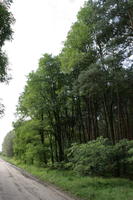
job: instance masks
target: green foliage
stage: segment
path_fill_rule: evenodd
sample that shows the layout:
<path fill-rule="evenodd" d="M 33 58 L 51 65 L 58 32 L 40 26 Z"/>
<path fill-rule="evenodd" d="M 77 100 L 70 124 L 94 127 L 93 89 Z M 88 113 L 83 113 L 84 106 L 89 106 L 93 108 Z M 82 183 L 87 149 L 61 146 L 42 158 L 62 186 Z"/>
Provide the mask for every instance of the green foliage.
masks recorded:
<path fill-rule="evenodd" d="M 74 97 L 80 98 L 80 104 L 79 101 L 74 102 L 82 109 L 77 113 L 81 112 L 79 121 L 83 121 L 82 125 L 82 136 L 86 129 L 87 129 L 89 136 L 91 140 L 99 136 L 103 135 L 110 138 L 114 142 L 123 138 L 132 138 L 132 127 L 133 121 L 130 112 L 132 109 L 132 105 L 129 109 L 129 104 L 127 106 L 126 102 L 132 102 L 132 98 L 131 87 L 132 83 L 130 76 L 133 78 L 133 72 L 131 76 L 129 71 L 132 70 L 132 61 L 131 57 L 133 49 L 133 37 L 132 30 L 133 18 L 132 11 L 133 5 L 131 1 L 110 1 L 112 0 L 105 1 L 101 0 L 95 1 L 88 0 L 78 14 L 76 23 L 71 27 L 64 45 L 64 47 L 60 56 L 62 69 L 73 76 L 73 80 L 72 89 L 74 93 Z M 80 117 L 84 115 L 84 120 Z M 126 121 L 127 117 L 130 121 Z M 85 113 L 87 113 L 85 117 Z"/>
<path fill-rule="evenodd" d="M 11 40 L 13 31 L 12 30 L 11 26 L 14 21 L 12 14 L 9 12 L 8 3 L 5 4 L 5 3 L 0 2 L 0 82 L 2 82 L 6 81 L 8 77 L 7 74 L 7 63 L 8 65 L 7 57 L 3 51 L 2 50 L 3 44 L 4 46 L 5 41 L 10 40 Z"/>
<path fill-rule="evenodd" d="M 41 143 L 40 137 L 38 129 L 38 121 L 33 120 L 29 120 L 27 121 L 17 121 L 14 125 L 15 129 L 14 148 L 14 153 L 16 158 L 21 160 L 25 163 L 32 164 L 41 164 L 44 158 L 44 153 L 48 151 L 48 150 L 47 146 L 43 146 L 45 145 Z"/>
<path fill-rule="evenodd" d="M 14 21 L 14 19 L 12 15 L 9 10 L 10 2 L 11 4 L 12 0 L 3 0 L 5 1 L 0 1 L 0 82 L 4 82 L 9 80 L 10 78 L 8 74 L 7 68 L 8 64 L 8 61 L 7 56 L 3 50 L 4 49 L 2 49 L 4 45 L 7 40 L 11 40 L 12 39 L 12 35 L 13 31 L 12 32 L 12 27 L 11 27 Z M 2 116 L 4 112 L 4 107 L 0 102 L 0 116 Z"/>
<path fill-rule="evenodd" d="M 0 118 L 3 117 L 5 109 L 5 107 L 1 102 L 0 104 Z"/>
<path fill-rule="evenodd" d="M 131 174 L 132 174 L 132 170 L 133 168 L 129 162 L 133 163 L 132 162 L 132 154 L 133 142 L 131 141 L 126 140 L 122 140 L 114 145 L 110 144 L 109 140 L 101 137 L 96 140 L 91 141 L 85 144 L 73 144 L 71 148 L 69 150 L 68 156 L 71 166 L 74 170 L 75 171 L 82 175 L 92 175 L 113 176 L 111 175 L 120 176 L 125 176 Z"/>
<path fill-rule="evenodd" d="M 114 152 L 113 157 L 114 169 L 117 171 L 115 172 L 116 176 L 124 175 L 122 176 L 129 175 L 133 175 L 132 171 L 133 169 L 133 163 L 132 159 L 133 155 L 132 153 L 133 145 L 133 141 L 129 141 L 125 139 L 120 141 L 114 146 Z"/>
<path fill-rule="evenodd" d="M 60 63 L 58 57 L 54 57 L 50 55 L 46 54 L 40 59 L 38 70 L 29 74 L 28 80 L 25 89 L 24 93 L 20 96 L 19 103 L 17 110 L 18 114 L 23 118 L 29 117 L 39 122 L 38 126 L 38 130 L 40 135 L 42 144 L 44 144 L 46 139 L 49 144 L 51 151 L 51 160 L 52 162 L 63 159 L 63 144 L 61 140 L 63 132 L 59 125 L 62 123 L 63 127 L 64 110 L 63 110 L 66 97 L 64 96 L 63 85 L 65 81 L 65 76 L 60 70 Z M 56 158 L 54 157 L 56 153 Z M 45 159 L 45 163 L 47 162 Z"/>
<path fill-rule="evenodd" d="M 109 168 L 108 170 L 109 165 L 108 165 L 110 158 L 111 153 L 112 155 L 112 150 L 108 144 L 108 140 L 103 138 L 99 138 L 96 140 L 94 140 L 85 144 L 75 144 L 70 148 L 70 152 L 68 155 L 69 158 L 73 166 L 74 170 L 78 172 L 83 175 L 103 175 L 108 172 Z"/>
<path fill-rule="evenodd" d="M 132 90 L 133 82 L 133 65 L 131 56 L 133 51 L 133 16 L 132 11 L 133 5 L 132 1 L 104 0 L 88 0 L 81 9 L 77 16 L 77 20 L 72 26 L 64 43 L 64 48 L 59 56 L 53 56 L 45 53 L 39 61 L 39 65 L 37 70 L 30 73 L 23 93 L 21 94 L 17 108 L 17 112 L 19 119 L 14 126 L 15 138 L 14 147 L 15 157 L 22 160 L 26 163 L 33 164 L 52 165 L 52 168 L 72 168 L 77 172 L 84 175 L 95 175 L 118 176 L 132 174 L 132 163 L 133 157 L 132 142 L 130 141 L 133 137 L 132 133 L 133 127 L 133 94 Z M 66 152 L 69 148 L 68 158 Z M 126 138 L 128 140 L 121 140 Z M 68 159 L 70 161 L 65 163 Z"/>
<path fill-rule="evenodd" d="M 13 157 L 13 142 L 14 138 L 15 134 L 14 136 L 14 131 L 9 132 L 5 137 L 2 145 L 2 154 L 8 157 Z"/>

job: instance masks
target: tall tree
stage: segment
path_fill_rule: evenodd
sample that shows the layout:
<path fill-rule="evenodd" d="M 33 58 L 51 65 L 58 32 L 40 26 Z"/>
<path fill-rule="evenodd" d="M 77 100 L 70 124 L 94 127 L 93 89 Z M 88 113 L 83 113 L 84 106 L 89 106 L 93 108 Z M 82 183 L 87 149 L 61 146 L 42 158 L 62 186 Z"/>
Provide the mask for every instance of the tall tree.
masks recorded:
<path fill-rule="evenodd" d="M 23 115 L 32 119 L 34 119 L 38 120 L 40 125 L 38 128 L 38 130 L 40 134 L 40 138 L 43 145 L 45 146 L 45 140 L 48 138 L 50 144 L 51 150 L 51 159 L 53 163 L 53 153 L 55 156 L 55 160 L 59 161 L 63 160 L 64 154 L 64 135 L 65 133 L 63 132 L 64 122 L 63 123 L 64 118 L 63 116 L 64 114 L 62 108 L 65 99 L 61 99 L 62 93 L 62 85 L 64 81 L 64 77 L 62 73 L 60 71 L 60 63 L 58 58 L 57 57 L 53 57 L 50 55 L 46 54 L 40 59 L 39 66 L 39 67 L 36 72 L 34 72 L 30 73 L 28 78 L 27 85 L 24 92 L 21 96 L 19 101 L 18 112 L 21 116 Z"/>
<path fill-rule="evenodd" d="M 11 25 L 13 24 L 14 20 L 14 19 L 10 11 L 9 10 L 10 3 L 13 2 L 10 0 L 6 0 L 4 1 L 0 1 L 0 82 L 3 82 L 8 80 L 9 78 L 7 70 L 8 62 L 7 56 L 3 50 L 2 49 L 2 48 L 7 40 L 11 40 L 12 38 L 12 33 L 13 33 Z M 0 114 L 1 116 L 4 112 L 4 108 L 3 104 L 0 104 Z"/>
<path fill-rule="evenodd" d="M 100 0 L 95 1 L 88 0 L 80 11 L 77 16 L 77 22 L 74 23 L 69 32 L 62 51 L 60 55 L 55 57 L 46 53 L 40 60 L 38 70 L 29 74 L 27 84 L 24 91 L 19 100 L 18 113 L 23 123 L 21 123 L 17 132 L 16 128 L 16 141 L 15 148 L 22 156 L 27 155 L 27 156 L 39 151 L 32 151 L 35 140 L 30 139 L 36 135 L 40 136 L 37 142 L 40 147 L 43 157 L 42 162 L 46 163 L 50 158 L 52 163 L 56 161 L 60 162 L 65 159 L 65 150 L 74 142 L 85 143 L 89 140 L 93 140 L 100 136 L 108 137 L 114 143 L 123 138 L 133 139 L 132 129 L 133 127 L 133 94 L 132 90 L 133 84 L 133 71 L 132 54 L 133 50 L 132 17 L 131 9 L 133 5 L 132 1 Z M 25 126 L 30 128 L 34 121 L 36 125 L 34 135 L 31 130 L 27 133 Z M 25 151 L 19 148 L 18 144 L 24 139 L 25 143 Z"/>
<path fill-rule="evenodd" d="M 13 39 L 12 38 L 12 33 L 13 33 L 11 25 L 13 24 L 14 20 L 14 19 L 10 11 L 9 10 L 9 6 L 12 1 L 2 1 L 4 2 L 0 2 L 0 80 L 1 82 L 6 81 L 8 77 L 7 74 L 7 66 L 8 62 L 6 54 L 2 51 L 2 48 L 5 43 L 5 41 Z"/>
<path fill-rule="evenodd" d="M 129 76 L 127 68 L 132 70 L 132 64 L 131 55 L 133 50 L 132 46 L 133 42 L 132 27 L 132 15 L 129 16 L 130 9 L 133 8 L 133 4 L 132 1 L 109 1 L 87 1 L 84 6 L 78 14 L 78 20 L 72 27 L 69 33 L 63 50 L 60 56 L 63 68 L 71 73 L 75 74 L 75 82 L 73 82 L 74 88 L 76 88 L 77 96 L 80 96 L 80 102 L 85 101 L 84 107 L 81 108 L 81 112 L 80 119 L 85 118 L 89 121 L 83 123 L 87 125 L 85 129 L 90 132 L 89 134 L 89 138 L 96 138 L 99 134 L 101 127 L 105 130 L 107 136 L 111 138 L 115 143 L 115 140 L 125 137 L 129 134 L 129 125 L 131 122 L 127 124 L 127 117 L 129 120 L 129 112 L 124 110 L 128 110 L 128 106 L 123 103 L 126 102 L 127 96 L 124 85 L 123 83 L 127 82 L 127 78 L 129 81 Z M 131 89 L 130 82 L 126 83 L 129 91 Z M 127 97 L 131 103 L 132 94 Z M 85 128 L 82 124 L 82 130 Z M 127 127 L 126 130 L 123 126 Z"/>

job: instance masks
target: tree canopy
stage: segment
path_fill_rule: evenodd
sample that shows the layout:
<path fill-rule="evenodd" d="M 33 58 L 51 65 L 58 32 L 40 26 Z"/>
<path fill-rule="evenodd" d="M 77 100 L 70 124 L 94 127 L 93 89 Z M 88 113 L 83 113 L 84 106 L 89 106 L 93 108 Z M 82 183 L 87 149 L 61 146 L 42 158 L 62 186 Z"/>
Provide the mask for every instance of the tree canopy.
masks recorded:
<path fill-rule="evenodd" d="M 10 11 L 9 10 L 9 6 L 12 1 L 2 1 L 4 2 L 0 2 L 0 82 L 3 82 L 7 80 L 8 78 L 7 72 L 7 68 L 8 60 L 6 55 L 5 52 L 3 52 L 2 48 L 5 43 L 5 41 L 10 40 L 12 39 L 12 35 L 13 33 L 12 29 L 12 25 L 14 21 L 14 19 Z"/>
<path fill-rule="evenodd" d="M 114 161 L 117 157 L 115 148 L 123 145 L 122 138 L 128 144 L 127 140 L 132 140 L 133 136 L 132 132 L 133 128 L 133 65 L 132 59 L 133 45 L 133 15 L 131 11 L 133 10 L 133 1 L 129 0 L 112 0 L 96 0 L 98 1 L 87 0 L 77 15 L 77 20 L 72 26 L 68 34 L 61 53 L 57 56 L 53 56 L 49 54 L 44 54 L 40 60 L 37 70 L 30 73 L 23 93 L 21 94 L 17 108 L 19 119 L 15 124 L 14 129 L 15 134 L 14 147 L 15 156 L 21 158 L 26 162 L 34 163 L 39 162 L 46 164 L 50 162 L 53 164 L 57 162 L 61 163 L 69 159 L 67 152 L 73 143 L 77 143 L 79 146 L 75 146 L 72 150 L 77 147 L 76 152 L 80 149 L 83 154 L 86 146 L 88 149 L 87 156 L 91 148 L 98 147 L 101 152 L 101 161 L 106 163 L 109 160 L 102 160 L 103 152 L 107 147 L 98 142 L 102 140 L 96 138 L 108 138 L 110 145 L 114 145 Z M 94 155 L 98 153 L 98 149 L 89 157 L 92 164 L 97 165 L 97 159 L 94 164 L 91 159 Z M 80 170 L 80 162 L 75 161 Z M 96 139 L 96 145 L 92 143 Z M 109 151 L 108 154 L 103 156 L 111 155 Z M 79 156 L 75 156 L 74 160 Z"/>
<path fill-rule="evenodd" d="M 13 0 L 6 0 L 4 1 L 0 1 L 0 82 L 4 82 L 9 80 L 8 69 L 8 59 L 6 54 L 3 50 L 3 47 L 6 41 L 11 40 L 12 38 L 13 31 L 12 30 L 12 25 L 14 21 L 14 19 L 10 11 L 9 10 L 10 5 L 12 1 Z M 0 103 L 0 113 L 1 117 L 4 112 L 4 105 Z"/>

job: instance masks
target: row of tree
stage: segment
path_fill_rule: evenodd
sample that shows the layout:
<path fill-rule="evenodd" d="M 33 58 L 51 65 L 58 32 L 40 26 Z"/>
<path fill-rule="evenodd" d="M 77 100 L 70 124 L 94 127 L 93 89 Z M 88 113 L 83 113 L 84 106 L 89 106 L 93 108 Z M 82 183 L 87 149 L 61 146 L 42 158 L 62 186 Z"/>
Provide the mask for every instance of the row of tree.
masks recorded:
<path fill-rule="evenodd" d="M 48 161 L 55 162 L 60 162 L 66 160 L 66 150 L 70 147 L 72 143 L 85 143 L 100 136 L 106 137 L 114 144 L 124 138 L 133 139 L 133 65 L 132 61 L 133 43 L 133 0 L 88 0 L 81 9 L 77 16 L 77 21 L 73 24 L 65 42 L 64 47 L 58 56 L 54 56 L 46 54 L 40 59 L 38 69 L 30 73 L 24 91 L 20 96 L 17 111 L 19 118 L 14 124 L 14 130 L 12 131 L 14 135 L 14 153 L 17 158 L 30 163 L 41 162 L 47 164 Z"/>

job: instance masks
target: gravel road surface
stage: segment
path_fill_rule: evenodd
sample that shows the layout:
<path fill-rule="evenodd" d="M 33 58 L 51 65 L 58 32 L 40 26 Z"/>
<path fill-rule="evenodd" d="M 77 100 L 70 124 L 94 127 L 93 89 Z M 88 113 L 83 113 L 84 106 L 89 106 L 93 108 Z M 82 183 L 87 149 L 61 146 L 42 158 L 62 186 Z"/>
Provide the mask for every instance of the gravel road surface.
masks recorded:
<path fill-rule="evenodd" d="M 70 197 L 69 197 L 64 193 L 59 191 L 53 187 L 46 184 L 47 185 L 42 184 L 30 177 L 25 175 L 19 170 L 14 167 L 8 163 L 0 159 L 0 200 L 75 200 Z"/>

